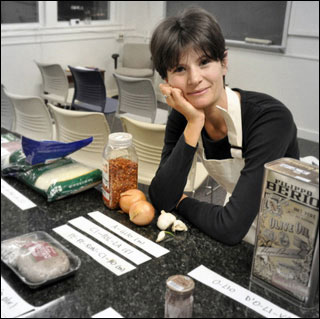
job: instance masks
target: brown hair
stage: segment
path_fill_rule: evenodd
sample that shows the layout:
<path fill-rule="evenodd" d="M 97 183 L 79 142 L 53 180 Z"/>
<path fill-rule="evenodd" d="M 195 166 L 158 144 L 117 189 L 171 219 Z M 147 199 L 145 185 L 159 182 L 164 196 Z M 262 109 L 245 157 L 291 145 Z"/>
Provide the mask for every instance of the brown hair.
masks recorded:
<path fill-rule="evenodd" d="M 190 47 L 197 51 L 201 51 L 210 59 L 216 61 L 223 61 L 225 54 L 225 41 L 220 26 L 211 14 L 200 8 L 193 7 L 185 10 L 176 16 L 167 18 L 159 24 L 153 33 L 150 45 L 152 60 L 155 68 L 164 80 L 167 76 L 167 71 L 173 69 L 178 66 L 181 55 L 184 50 Z"/>

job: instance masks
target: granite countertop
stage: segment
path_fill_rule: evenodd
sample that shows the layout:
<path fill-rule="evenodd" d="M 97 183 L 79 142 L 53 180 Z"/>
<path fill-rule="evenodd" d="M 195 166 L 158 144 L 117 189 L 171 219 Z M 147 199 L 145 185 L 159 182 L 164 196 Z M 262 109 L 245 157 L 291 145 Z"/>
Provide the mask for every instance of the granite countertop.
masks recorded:
<path fill-rule="evenodd" d="M 124 317 L 160 318 L 164 316 L 166 281 L 169 276 L 177 274 L 187 274 L 194 269 L 202 265 L 245 288 L 249 289 L 279 306 L 302 317 L 319 317 L 319 307 L 303 312 L 298 308 L 265 289 L 250 283 L 250 276 L 253 251 L 253 246 L 244 242 L 234 246 L 227 246 L 212 239 L 184 220 L 188 227 L 188 231 L 180 233 L 166 241 L 159 243 L 163 247 L 167 248 L 170 252 L 158 258 L 154 257 L 121 276 L 117 276 L 97 262 L 84 252 L 57 234 L 51 229 L 65 224 L 71 219 L 81 216 L 85 216 L 89 219 L 88 213 L 98 211 L 112 218 L 150 240 L 155 241 L 159 232 L 156 223 L 156 218 L 150 225 L 143 227 L 137 226 L 130 222 L 128 216 L 115 211 L 111 211 L 103 204 L 101 192 L 94 188 L 48 204 L 45 198 L 12 177 L 1 177 L 18 191 L 34 202 L 38 206 L 22 211 L 1 193 L 1 240 L 35 231 L 46 231 L 75 254 L 81 258 L 81 267 L 74 275 L 38 289 L 32 289 L 25 285 L 2 261 L 1 266 L 1 275 L 17 293 L 26 301 L 36 307 L 42 306 L 52 301 L 56 301 L 49 305 L 46 309 L 33 314 L 33 317 L 90 317 L 110 306 Z M 259 314 L 213 289 L 195 280 L 193 317 L 205 318 L 222 317 L 261 317 Z"/>

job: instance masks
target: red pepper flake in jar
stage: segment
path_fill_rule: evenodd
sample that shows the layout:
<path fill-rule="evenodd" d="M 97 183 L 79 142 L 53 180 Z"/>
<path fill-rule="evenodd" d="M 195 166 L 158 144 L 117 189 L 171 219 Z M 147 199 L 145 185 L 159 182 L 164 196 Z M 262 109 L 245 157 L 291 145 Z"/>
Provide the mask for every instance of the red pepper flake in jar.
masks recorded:
<path fill-rule="evenodd" d="M 121 133 L 114 133 L 109 135 L 109 140 L 104 152 L 103 177 L 102 190 L 104 204 L 110 209 L 115 209 L 119 207 L 120 194 L 130 189 L 136 189 L 138 185 L 138 167 L 137 158 L 134 147 L 132 144 L 132 135 L 127 133 L 119 132 Z"/>
<path fill-rule="evenodd" d="M 130 160 L 123 158 L 118 158 L 109 160 L 109 200 L 104 198 L 104 202 L 110 209 L 114 209 L 119 207 L 120 194 L 130 189 L 136 189 L 138 185 L 137 186 L 137 182 L 138 164 Z"/>

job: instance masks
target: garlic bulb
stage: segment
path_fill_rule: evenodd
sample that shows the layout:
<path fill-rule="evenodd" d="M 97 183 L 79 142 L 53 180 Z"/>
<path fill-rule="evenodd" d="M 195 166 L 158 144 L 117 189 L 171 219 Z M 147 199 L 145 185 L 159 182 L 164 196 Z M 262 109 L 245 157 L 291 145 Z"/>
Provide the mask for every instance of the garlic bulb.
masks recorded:
<path fill-rule="evenodd" d="M 176 219 L 176 218 L 173 214 L 165 212 L 163 209 L 161 212 L 161 214 L 158 219 L 157 224 L 158 228 L 162 230 L 165 230 L 173 224 Z"/>
<path fill-rule="evenodd" d="M 176 230 L 179 231 L 187 231 L 187 226 L 180 220 L 175 220 L 172 226 L 172 231 L 175 232 Z"/>
<path fill-rule="evenodd" d="M 162 241 L 165 237 L 166 233 L 165 235 L 165 231 L 160 231 L 156 240 L 156 242 L 158 242 Z"/>

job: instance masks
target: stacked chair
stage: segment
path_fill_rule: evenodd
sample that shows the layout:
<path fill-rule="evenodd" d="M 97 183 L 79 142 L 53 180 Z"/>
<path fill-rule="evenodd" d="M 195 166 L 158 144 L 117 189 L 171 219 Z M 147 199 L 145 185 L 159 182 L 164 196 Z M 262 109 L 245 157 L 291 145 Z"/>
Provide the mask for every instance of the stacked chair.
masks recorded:
<path fill-rule="evenodd" d="M 120 117 L 124 131 L 132 134 L 135 147 L 138 157 L 138 182 L 145 185 L 150 185 L 151 182 L 157 171 L 161 158 L 162 149 L 164 145 L 165 125 L 144 122 L 135 120 L 122 114 Z M 208 176 L 208 173 L 202 163 L 197 161 L 197 156 L 195 155 L 193 162 L 187 181 L 185 192 L 191 192 L 194 197 L 195 192 L 205 180 Z"/>
<path fill-rule="evenodd" d="M 5 88 L 3 84 L 1 84 L 1 127 L 5 128 L 8 130 L 15 131 L 15 119 L 14 106 L 13 106 L 11 101 L 5 93 Z"/>
<path fill-rule="evenodd" d="M 155 91 L 151 80 L 147 78 L 138 78 L 122 76 L 114 73 L 113 75 L 117 83 L 119 94 L 119 106 L 117 110 L 116 116 L 125 115 L 134 119 L 151 123 L 166 124 L 168 116 L 168 111 L 163 109 L 158 108 L 158 105 Z"/>
<path fill-rule="evenodd" d="M 56 104 L 60 105 L 64 107 L 71 107 L 71 104 L 74 93 L 74 89 L 69 87 L 68 79 L 61 65 L 57 64 L 48 64 L 42 63 L 35 61 L 41 73 L 42 77 L 42 81 L 43 91 L 41 97 L 45 100 L 51 103 L 56 105 Z"/>
<path fill-rule="evenodd" d="M 118 67 L 118 59 L 120 55 L 116 53 L 111 56 L 114 60 L 114 65 L 115 73 L 119 75 L 130 77 L 148 78 L 152 78 L 154 74 L 153 66 L 152 65 L 151 54 L 149 49 L 149 45 L 144 43 L 125 43 L 123 47 L 122 62 L 121 66 Z"/>
<path fill-rule="evenodd" d="M 97 112 L 101 112 L 105 114 L 115 113 L 118 106 L 118 101 L 112 98 L 108 98 L 104 81 L 99 70 L 97 69 L 93 69 L 74 67 L 68 66 L 72 74 L 74 81 L 75 88 L 74 95 L 72 102 L 72 109 Z"/>
<path fill-rule="evenodd" d="M 15 118 L 12 130 L 20 134 L 35 140 L 55 140 L 55 126 L 52 121 L 49 111 L 43 100 L 39 97 L 31 96 L 23 96 L 10 93 L 3 87 L 4 92 L 11 102 L 13 106 L 14 110 Z"/>
<path fill-rule="evenodd" d="M 93 142 L 87 146 L 71 154 L 70 157 L 86 165 L 96 168 L 102 169 L 102 155 L 104 148 L 107 143 L 110 132 L 109 126 L 103 113 L 99 112 L 89 112 L 69 110 L 60 108 L 48 103 L 48 105 L 55 120 L 56 126 L 56 135 L 58 141 L 67 142 L 71 142 L 87 138 L 93 136 Z"/>

